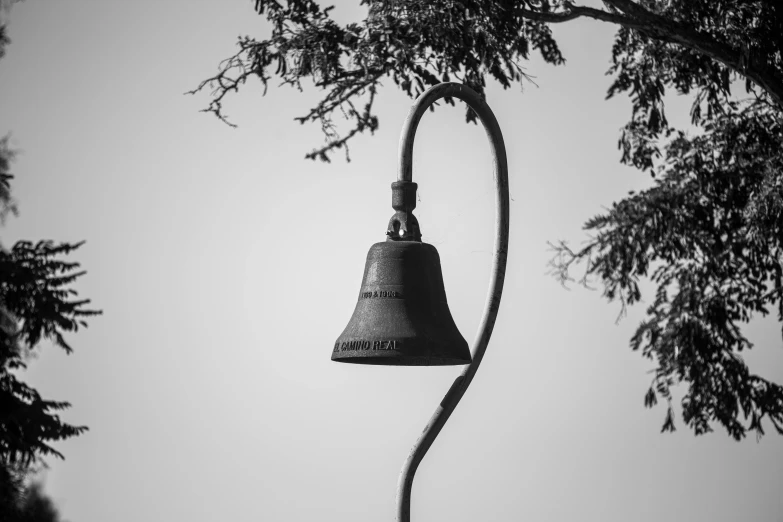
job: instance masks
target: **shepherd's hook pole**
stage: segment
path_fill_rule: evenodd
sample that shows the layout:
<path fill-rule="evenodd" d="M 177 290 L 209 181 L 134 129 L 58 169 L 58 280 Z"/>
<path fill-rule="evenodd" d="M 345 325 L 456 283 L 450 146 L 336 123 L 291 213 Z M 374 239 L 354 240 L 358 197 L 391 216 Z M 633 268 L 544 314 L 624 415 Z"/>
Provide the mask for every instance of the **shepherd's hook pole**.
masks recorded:
<path fill-rule="evenodd" d="M 472 361 L 455 380 L 426 426 L 403 465 L 397 488 L 397 522 L 410 522 L 411 489 L 415 473 L 421 461 L 469 386 L 482 360 L 492 333 L 500 303 L 507 260 L 509 224 L 509 202 L 507 156 L 501 130 L 493 113 L 487 104 L 476 92 L 464 85 L 456 83 L 441 83 L 426 90 L 415 102 L 404 124 L 400 140 L 398 181 L 412 181 L 412 150 L 417 126 L 424 112 L 436 101 L 447 96 L 460 99 L 467 103 L 479 117 L 489 139 L 492 153 L 496 188 L 496 232 L 493 250 L 493 261 L 490 285 L 482 318 L 472 349 Z"/>

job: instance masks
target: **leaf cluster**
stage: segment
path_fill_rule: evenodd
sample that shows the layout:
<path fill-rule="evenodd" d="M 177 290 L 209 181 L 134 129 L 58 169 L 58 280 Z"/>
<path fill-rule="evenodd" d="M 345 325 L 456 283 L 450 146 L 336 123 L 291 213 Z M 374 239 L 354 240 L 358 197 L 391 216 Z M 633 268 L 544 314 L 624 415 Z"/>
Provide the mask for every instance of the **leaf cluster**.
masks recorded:
<path fill-rule="evenodd" d="M 781 107 L 772 101 L 772 94 L 746 76 L 749 66 L 780 79 L 783 66 L 781 59 L 783 24 L 783 8 L 767 1 L 737 2 L 702 0 L 670 2 L 647 2 L 652 14 L 667 21 L 668 25 L 642 30 L 619 27 L 612 50 L 612 64 L 607 74 L 614 76 L 606 98 L 625 92 L 632 101 L 632 117 L 624 127 L 618 144 L 622 152 L 621 162 L 655 174 L 653 166 L 662 155 L 661 144 L 675 132 L 667 120 L 664 99 L 667 93 L 673 91 L 681 95 L 692 95 L 691 124 L 699 126 L 707 123 L 728 110 L 737 109 L 731 90 L 742 82 L 747 93 L 768 105 L 770 110 L 777 111 Z M 675 36 L 683 39 L 689 36 L 695 41 L 693 47 L 674 43 Z"/>
<path fill-rule="evenodd" d="M 70 287 L 84 272 L 78 271 L 79 263 L 63 261 L 60 257 L 70 253 L 82 244 L 18 241 L 9 252 L 0 244 L 0 514 L 2 519 L 25 521 L 43 520 L 52 521 L 58 519 L 50 503 L 35 487 L 29 490 L 24 505 L 20 505 L 21 477 L 45 456 L 64 457 L 48 443 L 77 435 L 88 429 L 83 426 L 73 426 L 61 421 L 57 413 L 70 406 L 68 402 L 44 400 L 36 390 L 19 380 L 16 373 L 25 368 L 27 359 L 42 340 L 50 340 L 70 354 L 72 349 L 63 335 L 87 326 L 85 318 L 102 313 L 85 307 L 90 300 L 76 298 L 77 292 Z M 0 139 L 0 225 L 9 213 L 17 215 L 16 204 L 12 196 L 10 167 L 16 152 L 9 147 L 9 136 Z M 8 42 L 6 16 L 12 4 L 21 0 L 0 0 L 0 59 L 4 56 Z"/>
<path fill-rule="evenodd" d="M 85 318 L 102 312 L 86 308 L 89 300 L 76 298 L 77 293 L 70 285 L 85 272 L 78 271 L 79 263 L 63 261 L 60 257 L 78 248 L 82 243 L 73 244 L 42 241 L 35 244 L 21 240 L 9 251 L 0 251 L 0 461 L 29 464 L 41 457 L 52 455 L 62 458 L 61 454 L 50 446 L 49 442 L 64 439 L 81 433 L 88 428 L 63 423 L 56 413 L 70 406 L 67 402 L 44 400 L 37 391 L 19 380 L 13 371 L 25 368 L 27 357 L 42 339 L 49 339 L 69 353 L 73 351 L 63 335 L 87 326 Z"/>
<path fill-rule="evenodd" d="M 661 396 L 669 403 L 662 430 L 674 431 L 671 388 L 677 383 L 689 384 L 681 405 L 684 421 L 698 434 L 709 432 L 716 422 L 738 441 L 750 430 L 761 436 L 764 432 L 761 420 L 767 417 L 778 432 L 783 434 L 783 387 L 750 373 L 739 352 L 752 346 L 739 328 L 755 314 L 766 315 L 772 307 L 783 322 L 782 274 L 783 248 L 783 115 L 773 80 L 782 76 L 783 9 L 775 3 L 692 0 L 639 2 L 649 23 L 647 30 L 622 26 L 618 30 L 612 50 L 611 81 L 607 98 L 623 93 L 630 97 L 633 111 L 618 140 L 621 162 L 649 172 L 655 180 L 654 187 L 616 202 L 607 213 L 589 220 L 585 227 L 596 235 L 577 253 L 560 243 L 553 265 L 561 280 L 567 279 L 569 264 L 586 261 L 586 275 L 602 281 L 606 298 L 620 300 L 622 309 L 640 300 L 639 279 L 648 276 L 657 286 L 655 297 L 631 342 L 631 347 L 657 362 L 652 383 L 644 402 L 652 407 Z M 669 125 L 664 100 L 670 91 L 693 97 L 690 122 L 697 130 L 694 137 Z M 741 100 L 731 93 L 741 83 L 748 98 Z M 611 2 L 616 11 L 636 17 L 632 9 L 616 9 L 626 2 Z M 681 37 L 690 37 L 691 46 L 675 43 Z"/>
<path fill-rule="evenodd" d="M 303 116 L 296 118 L 300 123 L 317 122 L 323 130 L 326 144 L 307 154 L 307 158 L 329 161 L 330 152 L 346 146 L 348 140 L 364 131 L 375 132 L 379 122 L 373 111 L 375 96 L 382 79 L 388 77 L 410 97 L 416 97 L 428 87 L 444 81 L 458 80 L 483 95 L 488 75 L 506 88 L 527 78 L 518 61 L 528 58 L 531 49 L 539 52 L 545 61 L 556 64 L 563 63 L 563 58 L 548 25 L 525 19 L 512 0 L 362 1 L 368 8 L 367 17 L 360 23 L 338 24 L 330 16 L 331 7 L 324 8 L 312 0 L 290 0 L 284 5 L 274 0 L 257 0 L 255 9 L 272 23 L 271 37 L 261 41 L 246 36 L 239 39 L 237 53 L 221 63 L 219 72 L 201 83 L 191 94 L 206 88 L 213 88 L 213 97 L 207 110 L 228 123 L 223 107 L 224 96 L 235 91 L 251 77 L 258 77 L 266 90 L 269 81 L 276 76 L 284 84 L 301 89 L 303 81 L 310 80 L 325 91 L 323 98 Z M 333 118 L 341 113 L 351 127 L 345 135 L 340 134 Z M 465 120 L 476 122 L 476 116 L 468 109 Z"/>
<path fill-rule="evenodd" d="M 739 354 L 752 346 L 740 328 L 756 314 L 767 315 L 772 309 L 783 322 L 783 154 L 783 120 L 763 102 L 753 101 L 727 108 L 703 126 L 703 134 L 691 138 L 681 131 L 664 147 L 665 162 L 655 168 L 655 186 L 612 205 L 608 212 L 590 219 L 584 227 L 594 235 L 585 247 L 575 253 L 563 243 L 556 247 L 555 272 L 566 282 L 571 263 L 586 261 L 586 275 L 601 280 L 606 298 L 619 300 L 624 308 L 641 300 L 640 280 L 647 277 L 657 285 L 655 296 L 631 341 L 631 348 L 657 363 L 645 404 L 652 407 L 662 396 L 669 404 L 663 430 L 674 430 L 671 387 L 684 381 L 690 385 L 682 401 L 683 420 L 698 434 L 709 432 L 714 421 L 723 426 L 732 437 L 739 440 L 750 430 L 763 435 L 762 419 L 768 418 L 777 431 L 783 435 L 783 387 L 751 373 Z"/>

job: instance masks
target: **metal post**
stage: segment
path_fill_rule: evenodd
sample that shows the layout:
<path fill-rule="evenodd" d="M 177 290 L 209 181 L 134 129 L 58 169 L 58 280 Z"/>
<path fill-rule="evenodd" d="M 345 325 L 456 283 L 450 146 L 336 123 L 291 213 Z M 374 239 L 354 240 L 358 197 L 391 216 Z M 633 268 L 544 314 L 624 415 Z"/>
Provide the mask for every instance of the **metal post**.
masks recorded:
<path fill-rule="evenodd" d="M 424 112 L 437 100 L 446 97 L 453 97 L 463 100 L 476 112 L 484 127 L 491 146 L 496 187 L 496 233 L 493 251 L 493 263 L 489 289 L 482 319 L 472 348 L 472 361 L 455 380 L 426 426 L 403 465 L 397 488 L 397 522 L 410 522 L 411 489 L 415 473 L 421 461 L 464 394 L 473 378 L 483 357 L 493 330 L 500 303 L 507 260 L 509 224 L 509 202 L 507 156 L 501 130 L 493 113 L 485 101 L 476 92 L 464 85 L 456 83 L 441 83 L 426 90 L 415 102 L 404 124 L 400 139 L 398 181 L 412 181 L 412 151 L 417 126 Z"/>

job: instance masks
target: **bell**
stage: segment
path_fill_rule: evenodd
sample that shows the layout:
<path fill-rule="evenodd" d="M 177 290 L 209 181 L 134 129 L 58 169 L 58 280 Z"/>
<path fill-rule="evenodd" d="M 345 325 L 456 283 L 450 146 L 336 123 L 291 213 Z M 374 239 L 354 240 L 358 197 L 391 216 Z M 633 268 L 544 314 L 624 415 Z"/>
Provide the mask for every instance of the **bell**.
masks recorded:
<path fill-rule="evenodd" d="M 357 303 L 352 318 L 333 346 L 332 361 L 382 365 L 455 365 L 471 363 L 471 356 L 467 343 L 458 330 L 448 309 L 439 256 L 434 246 L 421 242 L 417 221 L 410 212 L 415 204 L 415 182 L 397 182 L 391 186 L 396 192 L 409 192 L 404 199 L 410 208 L 400 210 L 402 197 L 392 200 L 399 205 L 393 205 L 398 211 L 390 221 L 387 241 L 374 244 L 369 250 Z"/>

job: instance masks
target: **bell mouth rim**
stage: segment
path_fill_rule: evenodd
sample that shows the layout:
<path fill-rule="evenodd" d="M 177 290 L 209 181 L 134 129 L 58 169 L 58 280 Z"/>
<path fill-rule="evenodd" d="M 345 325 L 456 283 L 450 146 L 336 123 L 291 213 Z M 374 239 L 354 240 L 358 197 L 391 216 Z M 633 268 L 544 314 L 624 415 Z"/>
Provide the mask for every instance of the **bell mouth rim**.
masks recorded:
<path fill-rule="evenodd" d="M 396 355 L 388 354 L 383 356 L 373 355 L 339 355 L 335 354 L 331 359 L 332 361 L 350 364 L 357 364 L 377 366 L 455 366 L 471 364 L 472 360 L 470 356 L 466 359 L 453 357 L 414 355 L 416 356 L 401 354 Z"/>

